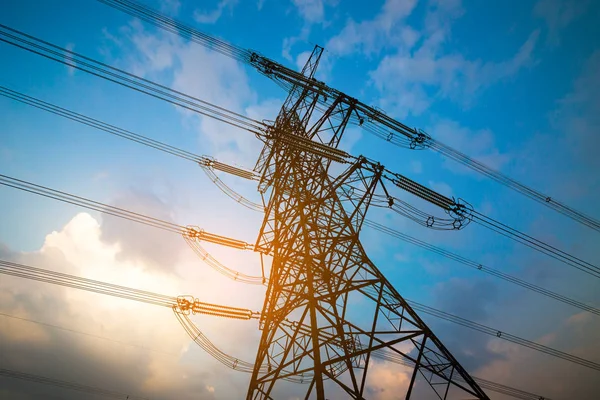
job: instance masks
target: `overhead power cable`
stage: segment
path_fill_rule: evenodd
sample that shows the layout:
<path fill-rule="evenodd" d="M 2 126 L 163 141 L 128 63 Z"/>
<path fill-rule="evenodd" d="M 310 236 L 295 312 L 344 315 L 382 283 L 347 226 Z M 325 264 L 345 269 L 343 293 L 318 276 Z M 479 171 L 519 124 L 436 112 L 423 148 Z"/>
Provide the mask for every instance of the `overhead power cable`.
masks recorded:
<path fill-rule="evenodd" d="M 177 297 L 160 295 L 155 293 L 89 279 L 30 266 L 3 260 L 0 260 L 0 273 L 73 288 L 112 296 L 165 307 L 170 307 L 177 304 Z"/>
<path fill-rule="evenodd" d="M 151 23 L 161 24 L 162 28 L 173 33 L 183 36 L 210 49 L 242 62 L 247 62 L 251 56 L 251 52 L 220 39 L 207 35 L 181 24 L 173 27 L 174 20 L 139 3 L 98 0 L 103 3 L 127 13 L 131 11 L 133 16 Z"/>
<path fill-rule="evenodd" d="M 587 215 L 563 203 L 556 200 L 551 196 L 542 193 L 478 161 L 469 157 L 463 153 L 444 144 L 437 140 L 433 139 L 430 148 L 441 154 L 466 166 L 490 178 L 503 185 L 524 195 L 529 198 L 558 212 L 573 220 L 594 230 L 600 232 L 600 220 Z"/>
<path fill-rule="evenodd" d="M 448 227 L 459 229 L 472 221 L 476 222 L 495 232 L 563 263 L 595 277 L 600 279 L 600 268 L 592 264 L 522 232 L 474 210 L 472 206 L 461 200 L 450 199 L 400 174 L 385 170 L 394 176 L 392 177 L 385 175 L 383 177 L 389 180 L 402 189 L 446 211 L 454 219 L 442 219 L 436 226 L 436 218 L 411 206 L 406 204 L 399 208 L 391 204 L 391 209 L 425 226 L 435 229 L 443 229 Z"/>
<path fill-rule="evenodd" d="M 580 309 L 600 316 L 600 309 L 570 298 L 528 282 L 503 272 L 489 267 L 454 253 L 393 229 L 373 221 L 366 219 L 364 225 L 370 228 L 429 251 L 465 265 L 522 287 Z"/>
<path fill-rule="evenodd" d="M 554 356 L 560 358 L 595 369 L 600 370 L 600 364 L 599 364 L 552 349 L 546 347 L 506 333 L 504 336 L 500 335 L 497 337 L 501 337 L 504 339 Z M 432 309 L 429 311 L 423 311 L 435 316 L 479 331 L 488 334 L 501 332 L 492 328 L 486 327 L 483 331 L 483 325 L 457 317 L 451 315 L 439 310 Z M 2 184 L 31 192 L 37 194 L 36 190 L 39 190 L 40 186 L 31 184 L 27 182 L 18 180 L 1 175 L 0 176 L 0 184 Z M 130 219 L 125 216 L 129 213 L 133 215 L 142 215 L 121 209 L 118 209 L 124 214 L 123 218 Z M 51 189 L 45 188 L 46 197 L 56 198 L 52 194 Z M 7 184 L 6 181 L 11 183 L 15 181 L 22 185 L 25 184 L 26 190 L 14 184 Z M 171 232 L 182 234 L 181 232 L 176 230 L 171 230 Z M 74 202 L 62 200 L 72 204 L 81 205 Z M 232 279 L 236 279 L 235 276 L 242 275 L 234 273 Z M 78 197 L 76 199 L 89 201 L 89 200 Z M 413 308 L 418 309 L 418 307 L 426 307 L 415 303 L 419 306 Z M 227 276 L 232 277 L 232 274 L 224 274 Z M 93 204 L 102 204 L 95 202 L 90 202 Z M 140 222 L 133 218 L 132 221 Z M 13 275 L 19 273 L 18 271 L 13 273 Z M 145 217 L 152 220 L 155 218 Z M 435 312 L 440 312 L 437 314 L 431 314 Z M 187 229 L 188 233 L 190 230 L 188 227 Z M 58 192 L 60 193 L 65 194 L 64 192 Z M 147 225 L 154 226 L 152 224 Z M 39 280 L 43 280 L 41 277 Z M 148 302 L 151 302 L 151 298 Z M 194 229 L 191 230 L 193 233 Z"/>
<path fill-rule="evenodd" d="M 199 241 L 205 241 L 242 250 L 252 250 L 254 246 L 246 242 L 207 232 L 199 228 L 191 226 L 186 227 L 167 221 L 91 200 L 65 192 L 60 191 L 0 174 L 0 184 L 27 192 L 100 212 L 106 214 L 160 229 L 183 236 L 186 241 L 199 256 L 211 267 L 235 280 L 252 284 L 260 284 L 264 283 L 264 277 L 242 274 L 223 265 L 204 250 Z"/>
<path fill-rule="evenodd" d="M 41 196 L 57 200 L 128 220 L 161 229 L 170 232 L 182 235 L 191 235 L 197 239 L 234 248 L 239 249 L 253 249 L 253 245 L 246 242 L 207 232 L 199 229 L 186 227 L 167 221 L 120 208 L 91 200 L 65 192 L 60 191 L 0 174 L 0 184 Z"/>
<path fill-rule="evenodd" d="M 210 157 L 198 155 L 106 123 L 43 101 L 7 88 L 0 86 L 0 94 L 10 98 L 98 129 L 168 153 L 199 164 L 211 180 L 227 195 L 239 203 L 255 211 L 264 212 L 264 207 L 245 198 L 221 181 L 213 171 L 215 161 Z M 487 267 L 480 264 L 427 243 L 388 227 L 366 219 L 365 225 L 394 237 L 416 245 L 515 284 L 573 306 L 600 315 L 599 309 L 532 284 L 515 277 Z M 531 243 L 525 240 L 536 240 L 508 227 L 501 230 L 489 226 L 482 215 L 478 220 L 482 225 L 529 246 L 533 247 Z M 187 242 L 207 263 L 211 262 L 210 256 L 197 241 L 193 240 Z M 264 279 L 257 276 L 240 276 L 238 280 L 248 283 L 261 284 Z M 216 264 L 212 266 L 223 273 L 235 276 L 236 271 Z M 550 256 L 557 258 L 555 254 L 561 250 L 551 248 L 540 242 L 543 251 L 555 251 Z M 245 173 L 234 173 L 239 176 L 248 179 L 256 179 L 251 173 L 240 170 Z M 228 169 L 220 168 L 226 172 L 231 173 L 232 166 Z M 183 226 L 174 226 L 180 233 Z M 577 262 L 585 262 L 581 260 L 575 259 L 570 263 Z"/>
<path fill-rule="evenodd" d="M 351 122 L 362 127 L 368 132 L 394 145 L 419 149 L 429 148 L 486 176 L 505 186 L 522 194 L 596 231 L 600 231 L 600 220 L 584 214 L 500 172 L 433 138 L 420 129 L 412 128 L 386 115 L 383 111 L 368 105 L 325 84 L 286 67 L 252 51 L 243 49 L 199 31 L 138 2 L 129 0 L 98 0 L 100 2 L 175 34 L 254 67 L 262 74 L 275 81 L 288 91 L 294 86 L 314 92 L 322 106 L 326 107 L 337 98 L 352 104 L 356 111 L 351 117 Z"/>
<path fill-rule="evenodd" d="M 74 288 L 147 303 L 172 308 L 184 313 L 192 312 L 222 317 L 246 320 L 257 318 L 260 314 L 247 309 L 204 303 L 190 296 L 170 297 L 154 293 L 84 278 L 7 261 L 0 260 L 0 273 Z M 577 364 L 600 371 L 600 364 L 566 353 L 551 348 L 487 326 L 448 313 L 407 299 L 411 307 L 416 310 L 488 335 L 495 336 L 504 340 Z M 210 342 L 204 343 L 207 347 Z"/>
<path fill-rule="evenodd" d="M 387 178 L 401 188 L 440 207 L 456 218 L 443 218 L 431 216 L 403 201 L 396 199 L 391 208 L 402 215 L 419 223 L 424 226 L 436 229 L 453 229 L 465 227 L 472 219 L 491 230 L 552 258 L 596 277 L 600 277 L 600 268 L 590 263 L 539 240 L 475 211 L 470 207 L 458 213 L 449 211 L 458 206 L 455 201 L 439 194 L 398 173 L 387 171 L 394 176 Z M 246 179 L 257 179 L 251 171 L 229 166 L 206 156 L 201 156 L 109 124 L 43 101 L 5 87 L 0 86 L 0 94 L 9 98 L 118 136 L 191 161 L 198 163 L 211 180 L 228 196 L 250 209 L 257 211 L 265 211 L 263 206 L 248 200 L 241 196 L 219 179 L 211 169 L 215 168 Z"/>
<path fill-rule="evenodd" d="M 154 97 L 203 115 L 251 132 L 258 136 L 262 136 L 267 126 L 261 122 L 211 103 L 183 93 L 122 70 L 58 46 L 11 28 L 0 23 L 0 41 L 13 45 L 20 48 L 110 81 L 137 91 Z"/>
<path fill-rule="evenodd" d="M 122 345 L 130 346 L 138 348 L 142 351 L 150 351 L 171 356 L 179 356 L 178 354 L 166 352 L 159 350 L 136 344 L 121 341 L 90 333 L 43 322 L 7 314 L 0 313 L 0 316 L 36 324 L 54 329 L 60 330 L 75 334 L 91 337 L 97 339 L 113 342 Z M 474 378 L 482 388 L 490 390 L 513 397 L 513 398 L 525 400 L 539 400 L 542 396 L 504 385 L 480 378 Z M 375 351 L 373 356 L 381 360 L 403 365 L 413 368 L 415 364 L 395 353 L 381 349 Z M 546 397 L 543 398 L 546 400 L 551 400 Z"/>
<path fill-rule="evenodd" d="M 1 317 L 7 318 L 27 323 L 31 323 L 46 327 L 53 329 L 59 330 L 73 334 L 89 337 L 96 339 L 112 342 L 121 345 L 133 347 L 137 348 L 141 351 L 150 351 L 166 355 L 178 357 L 181 354 L 167 352 L 150 348 L 139 344 L 122 341 L 95 334 L 53 324 L 8 314 L 0 312 Z"/>
<path fill-rule="evenodd" d="M 210 266 L 231 279 L 250 284 L 262 284 L 266 282 L 265 277 L 247 275 L 225 266 L 211 256 L 190 233 L 190 227 L 186 227 L 162 220 L 90 200 L 77 196 L 6 176 L 0 174 L 0 184 L 68 203 L 97 211 L 178 234 L 183 235 L 190 247 Z M 600 311 L 596 308 L 535 285 L 499 271 L 482 265 L 402 233 L 398 231 L 369 220 L 365 220 L 365 225 L 394 237 L 454 260 L 543 295 L 592 313 L 599 315 Z M 242 246 L 251 245 L 238 241 Z"/>
<path fill-rule="evenodd" d="M 148 400 L 148 398 L 130 395 L 126 393 L 81 384 L 47 377 L 8 369 L 0 368 L 0 376 L 10 378 L 25 380 L 31 382 L 54 386 L 77 391 L 89 394 L 102 396 L 107 398 L 137 400 Z"/>
<path fill-rule="evenodd" d="M 574 256 L 551 245 L 515 229 L 492 218 L 484 215 L 476 211 L 472 211 L 473 215 L 473 221 L 497 233 L 513 240 L 548 256 L 563 263 L 588 274 L 596 278 L 600 278 L 600 268 L 578 257 Z"/>
<path fill-rule="evenodd" d="M 508 386 L 500 384 L 484 379 L 471 376 L 483 389 L 486 389 L 518 399 L 525 400 L 550 400 L 550 398 Z M 391 362 L 413 368 L 415 366 L 414 362 L 403 357 L 396 353 L 390 351 L 388 350 L 380 349 L 374 351 L 374 357 L 386 361 Z M 464 381 L 461 377 L 458 381 Z"/>
<path fill-rule="evenodd" d="M 210 354 L 220 356 L 216 359 L 231 368 L 248 372 L 249 363 L 244 362 L 221 351 L 187 318 L 187 313 L 194 312 L 195 306 L 187 299 L 192 297 L 185 296 L 173 297 L 112 284 L 78 277 L 53 271 L 33 267 L 4 260 L 0 260 L 0 273 L 16 276 L 23 278 L 46 282 L 93 292 L 172 308 L 180 321 L 192 339 Z M 507 386 L 473 377 L 476 381 L 487 382 L 489 389 L 521 399 L 528 400 L 532 397 L 523 397 L 526 392 Z M 383 360 L 406 365 L 413 365 L 397 354 L 381 349 L 374 352 L 374 356 Z M 226 313 L 231 310 L 236 313 L 245 309 L 211 304 L 210 308 L 217 309 L 221 312 Z M 131 293 L 141 293 L 152 299 L 166 299 L 162 302 L 145 301 L 143 296 L 130 296 Z M 254 316 L 240 319 L 247 319 L 256 318 L 257 314 L 247 310 Z M 295 376 L 289 380 L 297 381 Z M 542 398 L 549 399 L 538 395 L 537 399 Z M 201 344 L 195 339 L 200 338 Z M 297 379 L 302 382 L 302 376 Z M 44 279 L 48 276 L 52 279 Z"/>
<path fill-rule="evenodd" d="M 257 313 L 245 308 L 233 307 L 202 302 L 190 296 L 180 296 L 176 297 L 161 295 L 156 293 L 76 276 L 8 261 L 0 259 L 0 273 L 18 277 L 102 294 L 169 308 L 177 307 L 183 312 L 210 315 L 227 318 L 246 320 L 257 318 Z"/>
<path fill-rule="evenodd" d="M 495 336 L 498 338 L 559 358 L 599 371 L 600 371 L 600 364 L 589 360 L 560 351 L 554 349 L 529 340 L 524 339 L 514 335 L 454 315 L 410 300 L 407 300 L 411 307 L 417 311 L 428 314 L 433 316 L 465 327 L 491 336 Z"/>
<path fill-rule="evenodd" d="M 11 99 L 80 123 L 103 131 L 153 148 L 190 161 L 198 163 L 203 162 L 203 157 L 181 149 L 123 129 L 107 123 L 69 110 L 58 106 L 10 89 L 0 85 L 0 95 L 4 96 Z"/>
<path fill-rule="evenodd" d="M 234 191 L 221 180 L 218 177 L 213 171 L 213 169 L 220 169 L 227 173 L 234 174 L 247 179 L 255 179 L 251 172 L 226 165 L 206 156 L 201 156 L 147 137 L 86 116 L 7 88 L 0 85 L 0 95 L 57 115 L 135 142 L 199 164 L 200 166 L 207 175 L 223 192 L 242 205 L 256 211 L 264 211 L 264 208 L 260 205 L 247 200 L 241 196 L 236 195 Z"/>

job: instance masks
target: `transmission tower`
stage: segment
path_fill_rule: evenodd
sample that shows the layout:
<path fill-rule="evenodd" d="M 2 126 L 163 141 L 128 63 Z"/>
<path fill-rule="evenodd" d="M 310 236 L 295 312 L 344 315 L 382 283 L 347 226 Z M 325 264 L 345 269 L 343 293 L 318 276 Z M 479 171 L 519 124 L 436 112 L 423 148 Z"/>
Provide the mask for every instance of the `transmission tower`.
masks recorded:
<path fill-rule="evenodd" d="M 247 399 L 272 399 L 285 379 L 306 377 L 305 398 L 328 399 L 341 388 L 345 393 L 344 398 L 366 399 L 371 357 L 383 350 L 399 355 L 414 365 L 406 397 L 410 399 L 419 373 L 439 398 L 452 398 L 457 392 L 483 400 L 488 397 L 369 259 L 359 240 L 360 229 L 376 188 L 382 185 L 383 167 L 362 157 L 347 163 L 347 153 L 337 148 L 351 115 L 356 112 L 349 99 L 335 99 L 328 108 L 319 108 L 319 94 L 294 85 L 269 132 L 255 169 L 261 176 L 259 187 L 266 205 L 265 216 L 256 245 L 258 251 L 272 255 L 273 259 L 260 325 L 262 332 Z M 302 71 L 303 75 L 313 80 L 323 49 L 316 46 Z M 333 163 L 349 164 L 342 173 L 334 177 L 329 173 Z"/>
<path fill-rule="evenodd" d="M 423 131 L 407 127 L 378 110 L 314 79 L 323 49 L 317 45 L 300 74 L 258 54 L 205 35 L 130 0 L 98 0 L 252 66 L 290 92 L 274 123 L 265 123 L 171 89 L 1 25 L 0 40 L 16 46 L 250 132 L 265 143 L 253 172 L 170 146 L 99 121 L 0 87 L 0 94 L 121 137 L 126 138 L 199 164 L 222 191 L 249 209 L 266 213 L 255 245 L 113 207 L 2 175 L 0 184 L 75 204 L 182 235 L 206 263 L 229 278 L 251 284 L 268 285 L 262 312 L 202 302 L 191 296 L 170 297 L 52 272 L 0 260 L 2 273 L 170 307 L 194 342 L 227 367 L 252 374 L 246 399 L 271 399 L 287 394 L 285 385 L 296 384 L 304 399 L 371 398 L 373 357 L 410 368 L 410 377 L 404 397 L 453 398 L 489 399 L 479 386 L 523 399 L 543 397 L 470 376 L 366 255 L 358 237 L 370 206 L 385 206 L 432 229 L 461 229 L 473 219 L 503 231 L 505 235 L 597 277 L 599 268 L 476 212 L 467 204 L 441 195 L 362 156 L 356 158 L 337 148 L 348 124 L 358 125 L 392 144 L 413 149 L 430 148 L 468 166 L 592 228 L 599 229 L 600 223 L 547 197 L 434 140 Z M 220 351 L 188 318 L 190 313 L 258 321 L 262 332 L 255 363 L 246 362 Z M 239 273 L 220 264 L 199 245 L 200 240 L 272 256 L 271 276 L 253 276 Z M 213 169 L 258 182 L 264 205 L 255 204 L 238 195 L 215 176 Z M 386 181 L 446 211 L 451 219 L 441 219 L 422 212 L 387 193 Z M 600 365 L 508 334 L 507 340 L 599 370 Z M 459 321 L 461 325 L 500 337 L 503 332 L 445 313 Z M 421 312 L 440 311 L 411 302 Z M 552 292 L 540 288 L 538 292 L 553 297 Z M 38 379 L 32 375 L 20 374 L 22 379 Z"/>

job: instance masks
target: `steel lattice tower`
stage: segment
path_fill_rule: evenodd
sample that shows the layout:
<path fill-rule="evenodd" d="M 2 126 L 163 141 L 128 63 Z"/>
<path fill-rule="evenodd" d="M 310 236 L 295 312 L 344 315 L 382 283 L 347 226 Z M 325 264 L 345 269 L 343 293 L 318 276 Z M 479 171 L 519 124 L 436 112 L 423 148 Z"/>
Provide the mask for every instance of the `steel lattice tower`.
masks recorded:
<path fill-rule="evenodd" d="M 345 392 L 344 398 L 367 399 L 366 390 L 371 357 L 377 353 L 400 358 L 415 364 L 406 397 L 411 397 L 418 373 L 430 384 L 432 396 L 451 398 L 454 392 L 484 400 L 488 397 L 368 258 L 359 240 L 360 229 L 376 188 L 381 184 L 382 167 L 361 157 L 334 178 L 330 173 L 331 163 L 343 161 L 345 153 L 336 149 L 353 112 L 352 101 L 334 101 L 328 109 L 318 109 L 318 93 L 294 85 L 270 131 L 255 169 L 261 175 L 260 188 L 266 208 L 265 217 L 256 245 L 257 250 L 274 256 L 261 321 L 262 334 L 247 399 L 271 399 L 283 380 L 304 382 L 305 398 L 325 399 L 337 386 Z M 323 50 L 317 46 L 301 72 L 312 80 Z"/>

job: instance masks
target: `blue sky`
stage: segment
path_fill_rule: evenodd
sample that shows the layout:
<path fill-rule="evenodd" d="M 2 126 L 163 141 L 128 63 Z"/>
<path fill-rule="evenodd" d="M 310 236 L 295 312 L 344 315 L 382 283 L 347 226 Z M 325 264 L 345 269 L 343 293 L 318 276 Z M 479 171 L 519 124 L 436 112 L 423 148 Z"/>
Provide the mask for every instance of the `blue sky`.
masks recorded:
<path fill-rule="evenodd" d="M 600 70 L 600 7 L 592 1 L 547 0 L 511 2 L 427 1 L 343 2 L 338 0 L 248 1 L 148 1 L 147 3 L 205 32 L 259 52 L 290 67 L 299 68 L 316 43 L 326 48 L 317 78 L 368 103 L 520 181 L 598 219 L 600 197 L 599 160 Z M 0 173 L 101 201 L 161 215 L 178 223 L 199 225 L 210 231 L 254 242 L 262 217 L 236 205 L 214 187 L 198 166 L 0 97 Z M 257 119 L 273 119 L 286 96 L 281 89 L 251 69 L 141 22 L 95 1 L 21 0 L 0 2 L 0 23 Z M 205 301 L 261 306 L 261 292 L 223 283 L 221 275 L 197 271 L 204 267 L 179 240 L 90 213 L 92 219 L 79 215 L 84 210 L 0 187 L 0 204 L 3 210 L 0 240 L 6 253 L 23 260 L 37 260 L 51 268 L 61 259 L 84 275 L 105 280 L 127 278 L 127 267 L 147 277 L 151 289 L 162 293 L 160 281 L 169 280 L 171 289 L 215 295 Z M 596 317 L 528 292 L 365 228 L 361 236 L 370 256 L 405 297 L 600 362 L 600 350 L 594 339 L 600 327 Z M 225 162 L 253 167 L 261 144 L 250 134 L 180 110 L 167 104 L 0 42 L 0 85 L 200 154 L 210 154 Z M 388 145 L 358 129 L 350 131 L 343 146 L 346 150 L 381 160 L 387 166 L 448 196 L 464 197 L 479 211 L 595 264 L 600 263 L 597 233 L 431 152 L 413 152 Z M 424 318 L 475 375 L 555 398 L 588 398 L 599 388 L 593 371 Z M 473 224 L 458 232 L 435 232 L 388 213 L 374 209 L 372 219 L 469 258 L 596 306 L 600 301 L 597 283 L 581 273 Z M 249 377 L 235 376 L 190 347 L 183 336 L 171 345 L 182 356 L 172 364 L 200 377 L 205 398 L 239 397 Z M 250 271 L 258 269 L 258 258 L 213 247 L 210 252 Z M 0 286 L 7 296 L 29 296 L 32 285 L 1 277 Z M 80 309 L 65 290 L 47 290 L 75 315 Z M 126 341 L 144 340 L 142 336 L 132 339 L 116 318 L 109 323 L 113 336 Z M 5 313 L 43 316 L 42 310 L 19 308 L 16 302 L 6 302 Z M 260 198 L 250 183 L 226 180 L 252 200 Z M 53 332 L 51 342 L 35 342 L 39 351 L 58 346 L 66 340 Z M 120 382 L 148 393 L 142 376 Z M 33 350 L 18 353 L 24 370 L 36 356 Z M 92 250 L 97 267 L 74 264 Z M 222 322 L 206 322 L 214 335 L 229 327 Z M 74 318 L 72 326 L 98 326 L 102 320 L 85 321 Z M 88 364 L 75 354 L 64 354 L 72 366 Z M 0 329 L 24 329 L 16 322 L 1 321 Z M 68 321 L 67 314 L 56 312 L 46 322 Z M 199 388 L 179 382 L 182 397 Z M 102 275 L 102 260 L 111 263 L 110 274 Z M 73 232 L 89 236 L 90 250 Z M 241 350 L 252 356 L 256 340 Z M 415 199 L 399 191 L 394 194 L 410 202 Z M 117 364 L 123 369 L 140 355 Z M 165 380 L 163 370 L 154 377 L 157 383 Z M 176 321 L 157 312 L 152 318 Z M 229 379 L 238 382 L 230 387 L 219 382 Z M 391 392 L 377 392 L 382 399 Z M 110 360 L 98 360 L 106 368 Z"/>

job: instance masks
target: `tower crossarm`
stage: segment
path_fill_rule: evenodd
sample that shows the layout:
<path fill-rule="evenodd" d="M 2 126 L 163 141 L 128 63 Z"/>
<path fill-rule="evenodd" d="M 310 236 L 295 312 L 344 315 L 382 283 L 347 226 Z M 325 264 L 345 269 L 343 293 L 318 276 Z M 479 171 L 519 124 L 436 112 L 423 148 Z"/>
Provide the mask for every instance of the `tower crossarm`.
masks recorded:
<path fill-rule="evenodd" d="M 187 238 L 200 240 L 238 249 L 243 250 L 255 250 L 253 245 L 243 241 L 207 232 L 204 230 L 194 226 L 188 226 L 182 234 Z"/>

